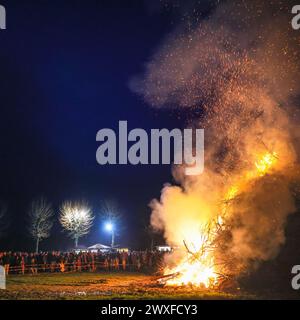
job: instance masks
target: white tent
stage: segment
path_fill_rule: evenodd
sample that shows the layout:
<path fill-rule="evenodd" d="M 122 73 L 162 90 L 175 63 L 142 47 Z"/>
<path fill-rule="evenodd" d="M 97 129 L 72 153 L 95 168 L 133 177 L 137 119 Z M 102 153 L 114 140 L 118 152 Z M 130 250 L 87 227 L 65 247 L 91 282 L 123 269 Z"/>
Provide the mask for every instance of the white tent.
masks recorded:
<path fill-rule="evenodd" d="M 89 249 L 87 250 L 94 251 L 99 251 L 97 250 L 103 251 L 107 251 L 111 249 L 111 247 L 106 245 L 100 244 L 96 244 L 87 248 Z"/>

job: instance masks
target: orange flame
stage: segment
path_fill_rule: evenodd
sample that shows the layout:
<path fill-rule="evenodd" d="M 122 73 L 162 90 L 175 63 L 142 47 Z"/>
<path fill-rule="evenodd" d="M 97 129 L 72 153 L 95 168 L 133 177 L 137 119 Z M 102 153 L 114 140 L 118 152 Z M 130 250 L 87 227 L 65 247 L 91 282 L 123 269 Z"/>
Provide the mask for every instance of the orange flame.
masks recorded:
<path fill-rule="evenodd" d="M 244 183 L 256 178 L 266 175 L 276 163 L 278 159 L 277 153 L 273 152 L 274 153 L 267 152 L 258 158 L 253 169 L 249 171 L 244 178 L 240 180 L 241 182 L 230 187 L 224 197 L 225 201 L 221 210 L 222 215 L 218 216 L 212 228 L 201 228 L 198 234 L 192 234 L 187 231 L 183 234 L 190 234 L 189 243 L 195 249 L 192 251 L 186 247 L 187 252 L 185 258 L 181 259 L 176 267 L 172 268 L 166 268 L 164 271 L 164 275 L 174 275 L 174 277 L 167 280 L 165 284 L 171 286 L 192 285 L 198 287 L 212 288 L 218 284 L 219 278 L 218 269 L 215 262 L 215 256 L 213 244 L 217 233 L 217 228 L 221 227 L 226 223 L 225 220 L 226 212 L 231 200 L 235 199 L 238 195 L 241 188 Z M 208 225 L 211 221 L 207 221 Z"/>
<path fill-rule="evenodd" d="M 271 153 L 267 152 L 269 153 L 264 154 L 262 158 L 258 161 L 255 164 L 258 174 L 261 176 L 265 175 L 268 171 L 274 164 L 277 160 L 277 153 L 275 152 Z"/>

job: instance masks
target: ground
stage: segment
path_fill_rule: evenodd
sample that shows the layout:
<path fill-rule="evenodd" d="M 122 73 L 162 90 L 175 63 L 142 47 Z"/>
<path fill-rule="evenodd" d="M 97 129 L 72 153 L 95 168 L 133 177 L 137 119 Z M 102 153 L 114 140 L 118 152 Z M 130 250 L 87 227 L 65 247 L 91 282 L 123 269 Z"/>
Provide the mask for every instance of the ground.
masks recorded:
<path fill-rule="evenodd" d="M 65 299 L 69 300 L 80 299 L 140 299 L 244 299 L 253 297 L 239 292 L 232 294 L 185 287 L 164 287 L 158 284 L 156 277 L 137 273 L 76 273 L 62 274 L 59 273 L 55 274 L 23 275 L 9 275 L 7 278 L 7 290 L 0 290 L 0 299 Z"/>

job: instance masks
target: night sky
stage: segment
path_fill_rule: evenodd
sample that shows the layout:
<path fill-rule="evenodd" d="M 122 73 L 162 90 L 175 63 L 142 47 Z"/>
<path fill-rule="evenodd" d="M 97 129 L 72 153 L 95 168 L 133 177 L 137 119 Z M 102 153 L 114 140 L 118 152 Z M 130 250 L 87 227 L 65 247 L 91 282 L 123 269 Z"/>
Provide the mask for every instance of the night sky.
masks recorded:
<path fill-rule="evenodd" d="M 158 197 L 164 182 L 172 182 L 171 167 L 166 165 L 152 166 L 99 166 L 95 159 L 98 144 L 95 139 L 97 131 L 103 128 L 117 128 L 119 120 L 127 120 L 129 128 L 168 128 L 183 127 L 185 115 L 175 111 L 159 111 L 151 109 L 141 98 L 130 90 L 129 83 L 131 78 L 142 73 L 146 63 L 163 40 L 173 29 L 187 8 L 185 1 L 178 5 L 162 5 L 160 1 L 22 1 L 2 0 L 1 4 L 7 9 L 7 30 L 0 32 L 0 71 L 1 130 L 0 139 L 0 197 L 7 205 L 11 224 L 6 236 L 1 239 L 1 249 L 18 250 L 33 250 L 34 242 L 29 236 L 26 227 L 26 216 L 31 200 L 43 195 L 52 202 L 56 213 L 56 221 L 51 238 L 42 242 L 41 249 L 64 249 L 72 246 L 73 241 L 64 234 L 57 220 L 59 206 L 62 201 L 86 199 L 93 208 L 96 216 L 101 212 L 101 202 L 111 198 L 116 201 L 123 216 L 123 231 L 117 242 L 124 245 L 142 248 L 150 244 L 142 230 L 149 223 L 150 211 L 148 204 L 153 197 Z M 80 240 L 81 244 L 90 245 L 98 242 L 109 243 L 109 235 L 105 233 L 98 218 L 89 236 Z M 211 6 L 204 1 L 201 6 L 204 15 L 210 10 Z"/>

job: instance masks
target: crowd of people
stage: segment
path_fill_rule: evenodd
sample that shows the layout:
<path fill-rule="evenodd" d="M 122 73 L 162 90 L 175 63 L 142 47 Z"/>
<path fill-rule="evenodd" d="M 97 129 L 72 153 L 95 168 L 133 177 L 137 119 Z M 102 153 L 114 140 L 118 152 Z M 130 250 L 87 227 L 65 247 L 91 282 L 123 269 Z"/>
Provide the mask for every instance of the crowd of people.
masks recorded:
<path fill-rule="evenodd" d="M 20 252 L 16 253 L 12 252 L 0 252 L 0 265 L 4 266 L 6 274 L 24 274 L 29 273 L 33 274 L 51 272 L 77 272 L 86 271 L 93 272 L 102 270 L 109 271 L 121 271 L 154 272 L 159 266 L 162 259 L 162 253 L 158 251 L 147 251 L 111 252 L 59 252 L 55 251 L 51 252 L 32 253 Z"/>

